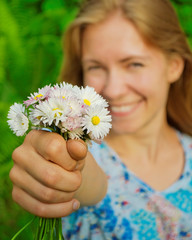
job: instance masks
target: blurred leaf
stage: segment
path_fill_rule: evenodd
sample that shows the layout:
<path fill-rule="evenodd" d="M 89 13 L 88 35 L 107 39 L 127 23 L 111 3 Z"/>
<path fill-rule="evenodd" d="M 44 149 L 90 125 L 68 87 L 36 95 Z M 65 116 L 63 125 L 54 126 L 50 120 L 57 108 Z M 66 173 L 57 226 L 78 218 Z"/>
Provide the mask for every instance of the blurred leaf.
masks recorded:
<path fill-rule="evenodd" d="M 62 57 L 62 45 L 61 41 L 63 33 L 69 23 L 74 17 L 77 11 L 78 1 L 52 0 L 0 0 L 0 130 L 1 134 L 0 153 L 0 239 L 5 240 L 10 240 L 12 236 L 32 218 L 32 216 L 14 203 L 11 196 L 12 186 L 9 176 L 9 172 L 13 164 L 11 157 L 13 150 L 23 142 L 24 137 L 19 138 L 14 135 L 9 128 L 7 122 L 7 114 L 10 106 L 15 102 L 22 102 L 30 93 L 47 84 L 56 82 L 59 73 Z M 32 240 L 32 230 L 28 229 L 21 234 L 19 239 L 28 240 Z"/>

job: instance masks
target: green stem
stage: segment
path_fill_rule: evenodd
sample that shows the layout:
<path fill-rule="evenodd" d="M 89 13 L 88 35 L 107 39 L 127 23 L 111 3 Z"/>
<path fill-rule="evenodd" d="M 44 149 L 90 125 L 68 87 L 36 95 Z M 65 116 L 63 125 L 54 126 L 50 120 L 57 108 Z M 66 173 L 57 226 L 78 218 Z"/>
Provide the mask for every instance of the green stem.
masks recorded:
<path fill-rule="evenodd" d="M 62 234 L 62 223 L 61 218 L 54 218 L 48 219 L 50 218 L 45 218 L 37 217 L 36 216 L 31 220 L 21 229 L 15 234 L 11 240 L 15 240 L 22 231 L 26 228 L 37 218 L 38 218 L 39 222 L 38 223 L 38 227 L 37 227 L 35 236 L 34 240 L 64 240 L 64 238 Z"/>
<path fill-rule="evenodd" d="M 20 233 L 26 228 L 35 220 L 36 216 L 31 220 L 21 229 L 15 234 L 11 240 L 15 240 Z"/>
<path fill-rule="evenodd" d="M 61 218 L 39 218 L 39 222 L 38 226 L 36 230 L 35 240 L 64 240 L 64 238 L 62 234 L 62 225 Z"/>

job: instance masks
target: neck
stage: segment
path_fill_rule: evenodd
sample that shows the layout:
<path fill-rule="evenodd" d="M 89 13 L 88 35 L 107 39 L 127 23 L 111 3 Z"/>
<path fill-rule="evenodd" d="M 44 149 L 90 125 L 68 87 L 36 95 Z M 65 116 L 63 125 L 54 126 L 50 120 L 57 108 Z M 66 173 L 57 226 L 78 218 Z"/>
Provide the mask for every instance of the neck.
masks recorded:
<path fill-rule="evenodd" d="M 175 131 L 168 125 L 166 121 L 165 120 L 164 124 L 158 125 L 157 124 L 152 128 L 151 126 L 150 130 L 146 128 L 138 131 L 134 133 L 121 134 L 117 134 L 113 132 L 111 132 L 109 136 L 106 138 L 106 142 L 118 153 L 121 158 L 131 159 L 135 159 L 135 158 L 140 161 L 146 161 L 154 164 L 159 158 L 159 154 L 162 154 L 162 150 L 167 148 L 167 146 L 171 144 L 167 144 L 173 140 L 170 140 L 175 138 Z"/>

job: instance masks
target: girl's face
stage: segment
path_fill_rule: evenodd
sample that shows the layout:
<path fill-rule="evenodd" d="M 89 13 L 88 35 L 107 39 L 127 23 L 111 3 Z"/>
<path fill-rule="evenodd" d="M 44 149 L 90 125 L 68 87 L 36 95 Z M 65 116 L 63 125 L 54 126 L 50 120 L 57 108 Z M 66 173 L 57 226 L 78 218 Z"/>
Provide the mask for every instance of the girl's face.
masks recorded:
<path fill-rule="evenodd" d="M 112 117 L 113 131 L 117 133 L 133 133 L 146 126 L 152 123 L 164 123 L 166 120 L 166 105 L 169 88 L 171 82 L 176 81 L 180 73 L 178 70 L 178 57 L 168 59 L 161 51 L 147 44 L 143 39 L 133 24 L 124 18 L 119 12 L 112 15 L 104 21 L 87 27 L 82 36 L 82 62 L 84 78 L 84 84 L 92 87 L 105 98 L 109 103 L 109 107 Z"/>

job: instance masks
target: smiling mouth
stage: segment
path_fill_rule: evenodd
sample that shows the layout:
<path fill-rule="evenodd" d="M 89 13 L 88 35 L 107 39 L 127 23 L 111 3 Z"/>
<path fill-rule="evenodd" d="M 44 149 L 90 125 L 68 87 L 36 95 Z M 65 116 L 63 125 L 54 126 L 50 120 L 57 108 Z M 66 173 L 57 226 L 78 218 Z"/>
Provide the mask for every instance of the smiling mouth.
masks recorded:
<path fill-rule="evenodd" d="M 131 113 L 140 105 L 143 100 L 141 100 L 136 102 L 135 102 L 124 105 L 114 106 L 110 106 L 110 110 L 112 115 L 121 116 L 119 115 L 123 116 Z"/>

